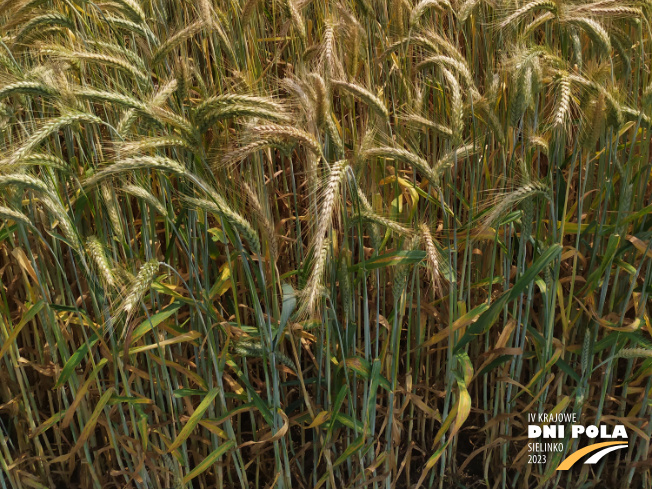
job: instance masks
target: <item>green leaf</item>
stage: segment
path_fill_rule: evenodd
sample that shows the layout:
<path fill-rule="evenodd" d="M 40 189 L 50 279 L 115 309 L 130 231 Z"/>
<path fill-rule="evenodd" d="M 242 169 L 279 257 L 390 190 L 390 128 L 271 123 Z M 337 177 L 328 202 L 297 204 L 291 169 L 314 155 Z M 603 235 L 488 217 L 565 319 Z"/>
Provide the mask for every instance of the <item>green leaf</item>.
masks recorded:
<path fill-rule="evenodd" d="M 64 409 L 55 414 L 44 422 L 39 426 L 29 433 L 30 438 L 33 438 L 43 433 L 59 422 L 65 416 L 66 410 Z"/>
<path fill-rule="evenodd" d="M 490 306 L 488 310 L 481 315 L 476 322 L 470 325 L 464 335 L 454 348 L 456 353 L 462 350 L 475 336 L 488 330 L 496 320 L 506 304 L 515 299 L 531 284 L 539 273 L 553 260 L 561 254 L 562 246 L 558 244 L 554 244 L 547 249 L 526 271 L 517 281 L 513 287 L 504 293 Z"/>
<path fill-rule="evenodd" d="M 582 295 L 587 295 L 593 292 L 604 276 L 604 272 L 617 252 L 620 241 L 620 235 L 614 234 L 610 234 L 607 244 L 607 248 L 604 255 L 599 259 L 599 267 L 590 274 L 584 287 L 578 292 Z"/>
<path fill-rule="evenodd" d="M 317 427 L 330 420 L 331 416 L 330 412 L 326 411 L 320 411 L 322 412 L 318 413 L 307 428 L 310 429 Z"/>
<path fill-rule="evenodd" d="M 0 350 L 0 357 L 1 359 L 9 349 L 16 339 L 18 335 L 22 329 L 29 321 L 33 319 L 36 314 L 42 309 L 45 304 L 43 300 L 39 301 L 30 308 L 23 317 L 20 322 L 13 330 L 9 335 L 4 344 Z"/>
<path fill-rule="evenodd" d="M 140 404 L 151 404 L 154 402 L 150 399 L 141 397 L 127 396 L 117 396 L 113 395 L 108 404 L 113 405 L 121 403 L 126 403 L 131 405 Z"/>
<path fill-rule="evenodd" d="M 190 396 L 197 395 L 203 396 L 207 394 L 208 392 L 203 390 L 193 389 L 177 389 L 173 391 L 173 396 L 176 398 L 182 398 Z"/>
<path fill-rule="evenodd" d="M 368 429 L 365 433 L 365 431 L 363 423 L 355 419 L 350 416 L 343 413 L 338 413 L 334 420 L 351 429 L 355 430 L 357 433 L 369 435 Z"/>
<path fill-rule="evenodd" d="M 514 358 L 512 355 L 501 355 L 488 364 L 478 373 L 478 377 L 487 374 L 495 368 Z"/>
<path fill-rule="evenodd" d="M 365 443 L 365 436 L 359 436 L 354 442 L 348 446 L 344 452 L 339 456 L 333 465 L 335 467 L 346 461 L 348 459 L 355 453 L 363 448 Z"/>
<path fill-rule="evenodd" d="M 355 372 L 361 377 L 367 381 L 370 377 L 372 368 L 370 363 L 362 357 L 358 356 L 347 358 L 339 367 L 345 366 Z M 391 390 L 391 384 L 387 379 L 378 372 L 378 385 L 389 391 Z"/>
<path fill-rule="evenodd" d="M 276 345 L 282 336 L 285 327 L 297 304 L 296 292 L 291 285 L 285 283 L 282 285 L 283 299 L 282 312 L 277 333 L 274 339 L 274 344 Z"/>
<path fill-rule="evenodd" d="M 581 379 L 580 377 L 575 370 L 573 370 L 571 366 L 566 362 L 562 359 L 560 359 L 562 358 L 558 359 L 556 364 L 560 367 L 560 369 L 579 384 L 580 382 L 581 384 Z"/>
<path fill-rule="evenodd" d="M 330 440 L 333 430 L 335 426 L 335 422 L 340 409 L 343 403 L 348 392 L 348 385 L 344 385 L 340 390 L 333 405 L 332 409 L 332 413 L 337 415 L 332 417 L 327 431 L 326 441 Z"/>
<path fill-rule="evenodd" d="M 168 449 L 168 452 L 171 452 L 182 445 L 189 436 L 201 419 L 206 410 L 208 409 L 217 395 L 219 390 L 216 388 L 209 391 L 205 398 L 204 398 L 195 411 L 190 417 L 186 424 L 180 432 L 175 440 Z"/>
<path fill-rule="evenodd" d="M 95 345 L 100 338 L 95 334 L 90 337 L 88 342 L 79 347 L 68 360 L 65 364 L 55 385 L 55 389 L 64 384 L 69 378 L 82 360 L 88 353 L 91 347 Z"/>
<path fill-rule="evenodd" d="M 229 440 L 220 445 L 217 449 L 212 452 L 199 464 L 190 472 L 183 478 L 183 483 L 186 484 L 193 479 L 208 469 L 219 458 L 235 446 L 235 441 Z"/>
<path fill-rule="evenodd" d="M 261 413 L 268 425 L 273 425 L 273 415 L 269 408 L 250 383 L 248 379 L 233 360 L 229 359 L 226 363 L 233 369 L 240 380 L 245 386 L 252 400 L 256 407 Z"/>
<path fill-rule="evenodd" d="M 158 313 L 151 316 L 138 326 L 134 330 L 132 334 L 132 342 L 136 341 L 150 330 L 153 329 L 177 311 L 181 307 L 180 303 L 175 301 L 169 306 Z"/>
<path fill-rule="evenodd" d="M 382 377 L 381 372 L 382 365 L 381 364 L 380 359 L 376 358 L 373 362 L 371 369 L 370 378 L 371 379 L 368 399 L 365 416 L 365 420 L 369 420 L 370 415 L 372 414 L 372 410 L 375 406 L 377 392 L 381 377 Z"/>
<path fill-rule="evenodd" d="M 74 447 L 67 453 L 50 461 L 53 463 L 59 463 L 64 462 L 74 455 L 86 442 L 94 431 L 98 420 L 104 408 L 114 394 L 114 388 L 110 386 L 101 397 L 92 414 L 88 420 L 87 420 L 83 430 L 76 442 Z"/>
<path fill-rule="evenodd" d="M 421 262 L 425 258 L 426 254 L 425 251 L 417 250 L 402 250 L 395 252 L 389 253 L 374 257 L 364 262 L 364 269 L 371 270 L 382 268 L 389 266 L 404 265 L 412 264 Z M 363 264 L 358 264 L 351 267 L 351 271 L 356 271 L 361 268 Z"/>

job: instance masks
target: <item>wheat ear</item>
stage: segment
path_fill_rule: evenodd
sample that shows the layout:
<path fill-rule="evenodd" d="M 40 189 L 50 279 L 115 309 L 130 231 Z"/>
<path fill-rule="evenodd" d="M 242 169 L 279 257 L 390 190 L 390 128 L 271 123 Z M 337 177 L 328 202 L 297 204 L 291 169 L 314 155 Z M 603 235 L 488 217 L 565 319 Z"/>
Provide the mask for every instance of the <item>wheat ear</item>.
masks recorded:
<path fill-rule="evenodd" d="M 113 27 L 121 29 L 138 35 L 148 40 L 153 46 L 157 46 L 159 44 L 159 40 L 146 24 L 142 23 L 137 23 L 127 19 L 110 16 L 106 16 L 105 18 L 108 24 L 109 24 Z"/>
<path fill-rule="evenodd" d="M 559 99 L 554 114 L 554 125 L 559 128 L 564 126 L 570 109 L 571 95 L 571 84 L 569 78 L 562 78 L 559 85 Z"/>
<path fill-rule="evenodd" d="M 263 125 L 255 126 L 250 130 L 259 137 L 268 138 L 278 138 L 294 140 L 300 142 L 314 154 L 318 156 L 322 156 L 321 146 L 319 142 L 310 134 L 300 129 L 290 126 L 271 124 Z"/>
<path fill-rule="evenodd" d="M 510 25 L 516 25 L 521 18 L 536 10 L 542 9 L 555 12 L 557 9 L 557 4 L 555 1 L 547 0 L 535 0 L 516 10 L 504 19 L 498 26 L 503 29 Z"/>
<path fill-rule="evenodd" d="M 154 54 L 151 63 L 155 65 L 161 62 L 168 53 L 180 45 L 185 41 L 199 32 L 206 27 L 203 21 L 197 21 L 187 26 L 170 37 L 162 44 L 158 48 Z"/>
<path fill-rule="evenodd" d="M 384 217 L 376 213 L 371 210 L 360 210 L 360 216 L 362 219 L 387 228 L 400 234 L 409 236 L 413 234 L 411 230 L 392 220 Z"/>
<path fill-rule="evenodd" d="M 18 223 L 18 222 L 28 226 L 29 227 L 34 227 L 30 219 L 22 213 L 13 209 L 4 206 L 0 206 L 0 220 L 5 221 L 12 220 Z"/>
<path fill-rule="evenodd" d="M 611 51 L 611 43 L 609 34 L 599 22 L 587 17 L 579 17 L 577 18 L 568 19 L 569 24 L 578 26 L 580 28 L 587 34 L 593 43 L 599 47 L 604 55 L 608 56 Z"/>
<path fill-rule="evenodd" d="M 15 82 L 0 88 L 0 99 L 1 99 L 15 95 L 48 96 L 56 95 L 56 91 L 52 88 L 40 82 L 32 81 L 18 81 L 20 82 Z"/>
<path fill-rule="evenodd" d="M 502 195 L 493 209 L 485 218 L 483 221 L 482 228 L 485 229 L 495 224 L 500 217 L 503 214 L 514 205 L 526 199 L 532 198 L 538 195 L 542 195 L 548 197 L 549 188 L 541 182 L 531 182 L 526 184 L 525 184 L 513 191 Z"/>
<path fill-rule="evenodd" d="M 47 194 L 51 193 L 48 187 L 45 183 L 30 175 L 22 173 L 15 173 L 17 174 L 1 175 L 0 178 L 0 187 L 10 186 L 14 186 L 31 189 L 41 193 Z"/>
<path fill-rule="evenodd" d="M 252 250 L 257 254 L 261 254 L 261 249 L 258 234 L 247 220 L 239 214 L 232 210 L 225 200 L 216 192 L 212 192 L 211 196 L 213 200 L 201 199 L 185 196 L 182 198 L 188 203 L 219 216 L 224 216 L 229 223 L 242 235 L 249 244 Z"/>
<path fill-rule="evenodd" d="M 10 164 L 14 164 L 27 155 L 52 133 L 57 131 L 63 127 L 76 123 L 90 123 L 101 124 L 102 120 L 95 115 L 84 113 L 73 113 L 56 118 L 48 121 L 37 131 L 31 135 L 23 145 L 17 150 L 13 154 L 9 160 Z"/>
<path fill-rule="evenodd" d="M 267 239 L 269 247 L 269 252 L 272 263 L 275 263 L 278 257 L 278 242 L 275 231 L 273 222 L 268 217 L 256 193 L 248 183 L 243 181 L 243 187 L 248 198 L 248 201 L 253 211 L 259 222 L 259 227 Z"/>
<path fill-rule="evenodd" d="M 332 82 L 333 86 L 344 90 L 359 98 L 380 115 L 387 120 L 389 119 L 389 113 L 385 104 L 380 98 L 373 94 L 365 88 L 357 84 L 341 81 L 333 80 Z"/>
<path fill-rule="evenodd" d="M 316 253 L 316 259 L 310 276 L 304 289 L 305 301 L 304 311 L 312 313 L 316 312 L 317 308 L 317 299 L 319 298 L 322 285 L 324 271 L 328 254 L 327 237 L 327 233 L 331 226 L 333 218 L 333 214 L 340 192 L 340 187 L 346 171 L 348 164 L 347 160 L 339 160 L 331 165 L 331 170 L 325 190 L 319 216 L 318 224 L 313 247 Z"/>
<path fill-rule="evenodd" d="M 443 262 L 443 258 L 440 253 L 435 244 L 434 238 L 432 236 L 429 227 L 424 223 L 419 226 L 420 233 L 426 249 L 426 256 L 428 264 L 428 269 L 430 273 L 433 286 L 436 291 L 441 291 L 442 285 L 442 276 L 440 272 L 441 263 Z"/>
<path fill-rule="evenodd" d="M 438 179 L 427 161 L 419 156 L 407 150 L 401 148 L 387 147 L 377 147 L 366 150 L 362 153 L 363 157 L 368 158 L 380 157 L 393 159 L 399 161 L 401 161 L 410 165 L 429 180 L 433 185 L 437 183 Z"/>
<path fill-rule="evenodd" d="M 162 216 L 167 217 L 168 214 L 166 210 L 158 199 L 144 188 L 136 185 L 125 185 L 122 189 L 124 192 L 137 198 L 142 200 L 158 211 Z"/>
<path fill-rule="evenodd" d="M 457 9 L 457 17 L 460 22 L 465 22 L 475 8 L 480 2 L 480 0 L 467 0 L 461 3 Z"/>
<path fill-rule="evenodd" d="M 444 136 L 448 136 L 449 137 L 453 135 L 452 129 L 442 124 L 440 124 L 428 118 L 423 117 L 415 114 L 409 114 L 401 117 L 401 119 L 411 124 L 424 127 L 431 129 Z"/>
<path fill-rule="evenodd" d="M 185 149 L 194 153 L 197 149 L 189 144 L 184 139 L 172 137 L 151 137 L 129 142 L 120 145 L 119 150 L 121 156 L 128 156 L 143 152 L 144 151 L 168 147 L 176 147 Z"/>
<path fill-rule="evenodd" d="M 39 16 L 33 17 L 23 25 L 21 29 L 17 34 L 14 40 L 17 43 L 21 43 L 28 39 L 35 29 L 40 28 L 49 28 L 54 26 L 63 27 L 70 29 L 74 29 L 74 24 L 68 16 L 58 12 L 51 12 Z"/>
<path fill-rule="evenodd" d="M 169 158 L 160 156 L 138 156 L 121 160 L 101 170 L 84 181 L 83 183 L 85 187 L 90 187 L 111 176 L 129 171 L 149 169 L 164 171 L 179 175 L 185 175 L 189 172 L 178 162 Z"/>
<path fill-rule="evenodd" d="M 158 260 L 152 259 L 143 265 L 129 288 L 121 307 L 121 310 L 126 313 L 128 318 L 134 314 L 134 310 L 141 301 L 145 294 L 150 288 L 158 270 L 160 264 Z M 127 329 L 123 332 L 126 333 Z"/>
<path fill-rule="evenodd" d="M 460 86 L 455 76 L 450 71 L 443 69 L 442 71 L 450 87 L 451 93 L 451 127 L 453 139 L 453 144 L 457 145 L 461 143 L 464 129 L 464 110 Z"/>
<path fill-rule="evenodd" d="M 146 20 L 145 14 L 140 5 L 136 0 L 113 0 L 120 5 L 125 13 L 133 20 L 137 22 L 142 23 Z"/>
<path fill-rule="evenodd" d="M 131 76 L 143 84 L 146 84 L 149 79 L 148 74 L 124 59 L 116 57 L 97 53 L 76 51 L 78 52 L 63 52 L 54 53 L 64 58 L 74 61 L 83 61 L 95 63 L 111 67 L 119 70 Z"/>
<path fill-rule="evenodd" d="M 105 252 L 104 247 L 96 236 L 90 236 L 86 241 L 86 248 L 92 260 L 95 264 L 101 278 L 106 286 L 114 287 L 116 283 L 112 270 Z"/>
<path fill-rule="evenodd" d="M 447 0 L 421 0 L 412 10 L 410 14 L 410 18 L 409 22 L 411 28 L 417 26 L 421 18 L 429 8 L 437 8 L 446 7 L 451 8 L 451 3 Z"/>

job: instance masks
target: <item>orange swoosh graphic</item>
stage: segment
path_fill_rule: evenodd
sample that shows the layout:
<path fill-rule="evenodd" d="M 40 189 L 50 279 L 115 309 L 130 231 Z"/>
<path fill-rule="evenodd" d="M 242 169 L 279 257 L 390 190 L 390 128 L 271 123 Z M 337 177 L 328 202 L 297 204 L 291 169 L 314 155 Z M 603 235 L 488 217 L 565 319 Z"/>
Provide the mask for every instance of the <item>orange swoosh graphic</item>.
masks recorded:
<path fill-rule="evenodd" d="M 575 452 L 569 456 L 558 466 L 556 470 L 567 470 L 571 468 L 579 459 L 588 454 L 595 451 L 608 446 L 617 445 L 624 445 L 628 444 L 621 441 L 616 441 L 612 442 L 604 442 L 591 445 L 584 448 Z"/>

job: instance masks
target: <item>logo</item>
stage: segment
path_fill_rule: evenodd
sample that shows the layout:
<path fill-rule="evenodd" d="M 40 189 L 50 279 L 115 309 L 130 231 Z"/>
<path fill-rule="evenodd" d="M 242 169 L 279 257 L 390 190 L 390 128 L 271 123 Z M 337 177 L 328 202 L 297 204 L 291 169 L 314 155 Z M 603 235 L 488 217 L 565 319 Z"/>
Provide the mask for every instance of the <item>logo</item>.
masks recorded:
<path fill-rule="evenodd" d="M 597 425 L 588 425 L 578 424 L 577 413 L 548 414 L 544 413 L 535 414 L 529 413 L 528 418 L 528 438 L 532 440 L 542 439 L 550 442 L 528 442 L 529 463 L 547 463 L 546 453 L 551 452 L 560 453 L 565 451 L 565 442 L 568 433 L 571 439 L 579 439 L 584 437 L 592 440 L 597 438 L 611 440 L 594 443 L 577 450 L 566 457 L 555 470 L 567 471 L 579 461 L 590 454 L 593 454 L 582 463 L 587 464 L 596 464 L 610 453 L 628 446 L 628 436 L 624 425 L 616 425 L 612 427 L 604 424 Z M 570 424 L 570 431 L 565 430 Z"/>
<path fill-rule="evenodd" d="M 601 460 L 606 455 L 611 452 L 619 449 L 626 448 L 628 444 L 622 444 L 622 442 L 615 441 L 613 442 L 603 442 L 587 446 L 573 453 L 569 456 L 558 466 L 556 470 L 568 470 L 579 460 L 583 457 L 593 452 L 597 452 L 586 460 L 583 464 L 595 464 Z"/>

